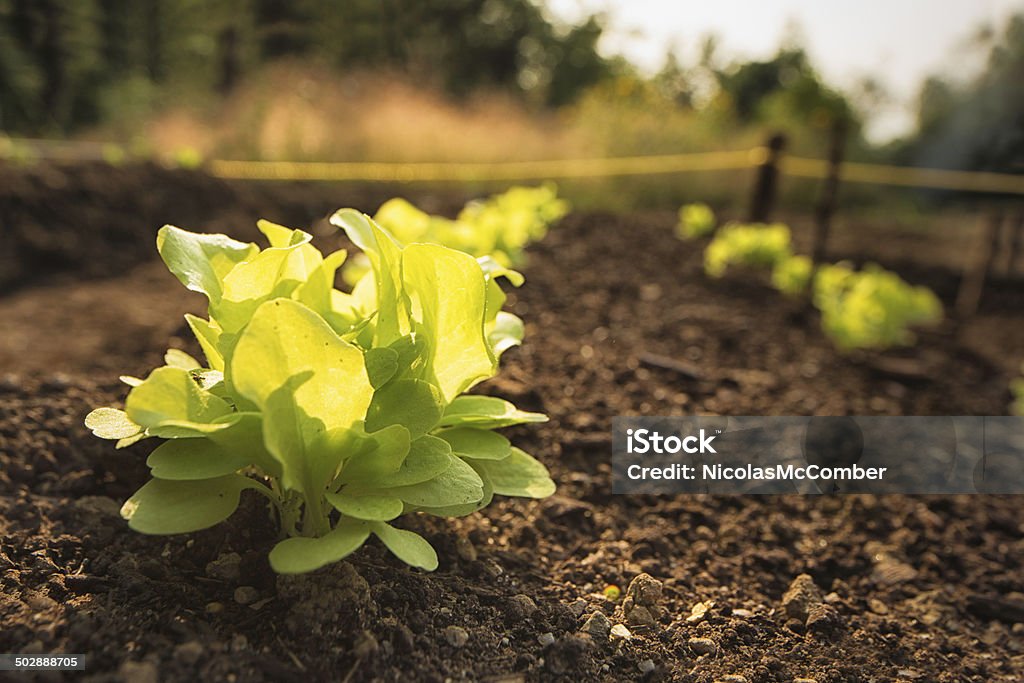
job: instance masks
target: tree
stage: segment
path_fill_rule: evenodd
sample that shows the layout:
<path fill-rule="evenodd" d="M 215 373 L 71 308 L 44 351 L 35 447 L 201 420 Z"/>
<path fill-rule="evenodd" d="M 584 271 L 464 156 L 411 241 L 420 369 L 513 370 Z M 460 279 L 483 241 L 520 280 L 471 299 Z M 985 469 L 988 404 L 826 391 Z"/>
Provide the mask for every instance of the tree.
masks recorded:
<path fill-rule="evenodd" d="M 1024 173 L 1024 13 L 1010 17 L 1001 31 L 993 33 L 994 41 L 989 44 L 985 68 L 978 76 L 964 85 L 958 86 L 937 77 L 929 78 L 923 83 L 918 97 L 917 130 L 915 138 L 907 143 L 899 154 L 902 160 L 922 165 L 952 168 L 986 170 L 1013 173 Z"/>

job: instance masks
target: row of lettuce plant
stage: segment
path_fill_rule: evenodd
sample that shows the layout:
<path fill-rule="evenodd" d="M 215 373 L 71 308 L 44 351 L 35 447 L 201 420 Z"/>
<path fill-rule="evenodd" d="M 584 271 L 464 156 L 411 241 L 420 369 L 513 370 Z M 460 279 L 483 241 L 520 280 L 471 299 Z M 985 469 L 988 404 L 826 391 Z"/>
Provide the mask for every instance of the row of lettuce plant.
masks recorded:
<path fill-rule="evenodd" d="M 529 244 L 543 239 L 551 226 L 565 216 L 570 208 L 567 201 L 558 197 L 556 185 L 549 183 L 535 187 L 515 186 L 500 194 L 485 199 L 468 202 L 455 219 L 428 214 L 403 198 L 394 198 L 384 203 L 373 217 L 374 221 L 404 243 L 429 243 L 443 245 L 479 257 L 488 256 L 503 267 L 523 267 L 526 259 L 525 249 Z M 369 269 L 369 262 L 363 255 L 357 255 L 346 266 L 342 274 L 347 283 L 353 284 Z"/>
<path fill-rule="evenodd" d="M 790 229 L 785 224 L 751 224 L 729 223 L 716 230 L 714 216 L 706 205 L 697 204 L 682 207 L 676 234 L 686 240 L 715 233 L 704 252 L 705 273 L 714 278 L 722 277 L 730 268 L 770 269 L 772 286 L 789 296 L 803 296 L 811 289 L 811 300 L 821 313 L 822 327 L 834 344 L 842 350 L 861 348 L 880 349 L 913 343 L 915 339 L 910 327 L 937 324 L 943 317 L 942 303 L 929 288 L 908 284 L 896 274 L 870 262 L 858 271 L 848 261 L 816 267 L 808 257 L 793 253 Z"/>

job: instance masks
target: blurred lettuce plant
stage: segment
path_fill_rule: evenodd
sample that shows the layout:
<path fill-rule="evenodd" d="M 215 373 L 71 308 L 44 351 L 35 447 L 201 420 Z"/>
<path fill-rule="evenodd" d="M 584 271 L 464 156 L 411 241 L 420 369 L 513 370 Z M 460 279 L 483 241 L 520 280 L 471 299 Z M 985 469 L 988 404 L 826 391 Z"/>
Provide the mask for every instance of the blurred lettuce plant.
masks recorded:
<path fill-rule="evenodd" d="M 686 240 L 699 238 L 708 236 L 713 233 L 717 224 L 713 210 L 705 203 L 692 203 L 682 206 L 679 210 L 679 219 L 675 229 L 677 237 Z"/>

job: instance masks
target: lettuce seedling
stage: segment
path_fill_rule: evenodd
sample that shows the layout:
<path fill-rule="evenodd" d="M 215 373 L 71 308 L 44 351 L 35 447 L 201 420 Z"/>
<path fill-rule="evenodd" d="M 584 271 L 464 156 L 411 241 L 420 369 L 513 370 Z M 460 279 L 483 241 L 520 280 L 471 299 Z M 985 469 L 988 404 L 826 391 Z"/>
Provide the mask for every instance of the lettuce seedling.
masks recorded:
<path fill-rule="evenodd" d="M 334 288 L 335 273 L 347 257 L 344 250 L 325 256 L 310 244 L 311 235 L 261 220 L 259 226 L 271 245 L 265 249 L 220 235 L 201 235 L 168 226 L 159 231 L 157 247 L 166 265 L 187 288 L 207 296 L 209 317 L 185 316 L 206 358 L 205 365 L 181 351 L 168 351 L 164 364 L 144 379 L 123 378 L 131 387 L 123 410 L 98 408 L 85 421 L 98 437 L 118 440 L 118 448 L 151 437 L 165 439 L 146 460 L 153 477 L 123 505 L 122 514 L 134 530 L 152 534 L 185 533 L 213 526 L 234 513 L 244 492 L 254 491 L 266 498 L 284 536 L 270 552 L 271 567 L 282 573 L 307 572 L 347 556 L 373 535 L 404 563 L 430 570 L 439 562 L 427 540 L 391 522 L 414 511 L 446 517 L 470 514 L 490 503 L 494 494 L 541 498 L 556 488 L 545 467 L 494 430 L 516 424 L 546 421 L 545 415 L 521 411 L 502 399 L 464 393 L 496 373 L 501 352 L 522 341 L 522 321 L 501 309 L 505 299 L 497 278 L 521 285 L 522 276 L 490 260 L 429 243 L 404 246 L 367 216 L 345 209 L 332 219 L 365 254 L 372 267 L 349 294 Z"/>
<path fill-rule="evenodd" d="M 914 343 L 911 327 L 935 324 L 943 318 L 942 304 L 929 288 L 907 284 L 898 275 L 871 263 L 858 272 L 847 263 L 816 266 L 808 257 L 792 254 L 789 228 L 782 224 L 730 224 L 722 228 L 704 251 L 705 272 L 712 277 L 720 277 L 733 265 L 772 268 L 771 281 L 776 289 L 793 296 L 801 295 L 813 284 L 812 301 L 821 313 L 822 328 L 840 350 L 859 348 L 884 349 L 892 346 Z"/>
<path fill-rule="evenodd" d="M 815 266 L 809 257 L 801 255 L 793 255 L 776 262 L 772 270 L 771 278 L 772 284 L 776 289 L 789 296 L 800 296 L 806 292 L 811 282 Z"/>
<path fill-rule="evenodd" d="M 676 234 L 680 239 L 687 240 L 705 237 L 713 233 L 716 227 L 716 220 L 713 210 L 705 203 L 693 203 L 682 206 L 679 211 L 679 219 L 675 229 Z"/>
<path fill-rule="evenodd" d="M 404 199 L 394 198 L 384 203 L 374 216 L 375 222 L 388 231 L 401 243 L 408 244 L 419 242 L 438 244 L 456 249 L 477 257 L 489 257 L 503 267 L 519 266 L 525 262 L 525 248 L 529 243 L 543 239 L 549 227 L 562 218 L 569 210 L 568 202 L 557 197 L 557 189 L 552 183 L 535 187 L 515 187 L 485 200 L 469 202 L 454 220 L 428 214 Z M 353 285 L 370 267 L 365 257 L 358 257 L 347 264 L 342 273 L 345 281 Z"/>
<path fill-rule="evenodd" d="M 730 266 L 737 265 L 751 267 L 771 267 L 791 256 L 790 232 L 788 226 L 777 224 L 729 224 L 722 228 L 705 250 L 705 272 L 712 277 L 721 277 Z"/>
<path fill-rule="evenodd" d="M 910 285 L 894 273 L 874 264 L 868 264 L 858 272 L 848 262 L 819 267 L 814 278 L 814 304 L 821 311 L 823 329 L 840 349 L 867 348 L 883 349 L 892 346 L 913 343 L 914 337 L 909 328 L 914 326 L 935 324 L 942 319 L 943 311 L 942 304 L 933 292 L 926 287 Z"/>

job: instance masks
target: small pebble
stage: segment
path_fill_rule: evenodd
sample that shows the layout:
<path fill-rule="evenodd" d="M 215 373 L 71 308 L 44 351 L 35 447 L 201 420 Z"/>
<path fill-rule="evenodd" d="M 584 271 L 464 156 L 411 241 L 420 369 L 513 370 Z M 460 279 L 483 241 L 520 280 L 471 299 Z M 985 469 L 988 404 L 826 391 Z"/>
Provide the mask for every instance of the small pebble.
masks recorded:
<path fill-rule="evenodd" d="M 691 609 L 691 614 L 685 619 L 689 623 L 699 623 L 704 619 L 708 610 L 715 604 L 712 600 L 708 602 L 697 602 Z"/>
<path fill-rule="evenodd" d="M 44 388 L 52 390 L 63 390 L 68 388 L 71 384 L 71 380 L 70 376 L 64 373 L 55 373 L 47 378 L 43 383 Z"/>
<path fill-rule="evenodd" d="M 599 611 L 593 613 L 581 628 L 581 632 L 586 633 L 597 639 L 603 639 L 607 638 L 612 627 L 606 615 Z"/>
<path fill-rule="evenodd" d="M 245 650 L 248 646 L 248 641 L 246 636 L 242 634 L 235 634 L 230 641 L 230 649 L 234 652 L 239 652 Z"/>
<path fill-rule="evenodd" d="M 576 618 L 578 618 L 584 614 L 588 606 L 588 604 L 586 600 L 582 598 L 578 598 L 569 605 L 569 612 Z"/>
<path fill-rule="evenodd" d="M 177 646 L 174 650 L 174 658 L 178 661 L 187 666 L 192 666 L 198 661 L 204 650 L 203 645 L 196 641 L 190 641 Z"/>
<path fill-rule="evenodd" d="M 224 608 L 223 604 L 219 602 L 211 602 L 206 605 L 205 609 L 207 613 L 213 614 L 217 614 L 223 612 Z"/>
<path fill-rule="evenodd" d="M 538 640 L 539 644 L 543 647 L 547 647 L 551 645 L 555 642 L 555 638 L 552 632 L 547 632 L 538 636 Z"/>
<path fill-rule="evenodd" d="M 814 583 L 812 577 L 806 574 L 801 574 L 795 578 L 782 598 L 782 606 L 787 615 L 802 622 L 806 621 L 811 604 L 820 604 L 822 600 L 821 592 Z"/>
<path fill-rule="evenodd" d="M 148 661 L 125 661 L 119 668 L 118 673 L 122 680 L 134 683 L 158 683 L 158 670 L 155 663 Z"/>
<path fill-rule="evenodd" d="M 228 582 L 232 582 L 238 580 L 240 573 L 241 556 L 237 553 L 224 553 L 213 561 L 207 564 L 205 570 L 208 577 Z"/>
<path fill-rule="evenodd" d="M 872 577 L 875 582 L 884 586 L 889 586 L 910 581 L 916 578 L 918 573 L 914 567 L 908 564 L 886 558 L 877 563 L 872 573 Z"/>
<path fill-rule="evenodd" d="M 836 609 L 830 605 L 818 604 L 810 607 L 806 622 L 807 629 L 813 633 L 821 635 L 829 635 L 841 627 L 843 622 L 841 617 Z"/>
<path fill-rule="evenodd" d="M 468 538 L 459 536 L 455 542 L 455 547 L 457 555 L 463 560 L 467 562 L 475 562 L 479 556 L 476 548 Z"/>
<path fill-rule="evenodd" d="M 717 683 L 748 683 L 746 678 L 742 675 L 738 674 L 729 674 L 720 679 Z"/>
<path fill-rule="evenodd" d="M 699 655 L 713 655 L 717 653 L 718 649 L 717 645 L 713 640 L 706 638 L 692 638 L 688 640 L 688 645 L 693 652 Z"/>
<path fill-rule="evenodd" d="M 234 592 L 234 601 L 241 605 L 247 605 L 256 601 L 259 596 L 258 590 L 251 586 L 239 586 Z"/>
<path fill-rule="evenodd" d="M 610 636 L 614 639 L 628 639 L 632 637 L 630 630 L 624 625 L 620 624 L 616 624 L 610 628 Z"/>
<path fill-rule="evenodd" d="M 517 616 L 522 617 L 527 617 L 533 614 L 537 610 L 537 606 L 533 599 L 529 596 L 524 594 L 516 594 L 510 600 L 510 611 Z"/>
<path fill-rule="evenodd" d="M 661 613 L 659 605 L 663 591 L 663 583 L 646 573 L 640 573 L 630 582 L 622 607 L 624 616 L 630 625 L 651 627 L 656 625 Z"/>
<path fill-rule="evenodd" d="M 373 655 L 379 650 L 379 643 L 372 633 L 364 629 L 357 639 L 354 646 L 353 651 L 357 658 L 364 659 Z"/>
<path fill-rule="evenodd" d="M 889 613 L 889 607 L 883 602 L 875 597 L 868 600 L 868 606 L 871 612 L 880 615 L 885 615 Z"/>
<path fill-rule="evenodd" d="M 643 674 L 647 674 L 655 670 L 655 662 L 651 659 L 645 659 L 638 663 L 638 667 L 639 671 Z"/>
<path fill-rule="evenodd" d="M 445 628 L 445 638 L 450 645 L 457 648 L 463 647 L 469 641 L 469 634 L 464 628 L 457 626 L 449 626 Z"/>

